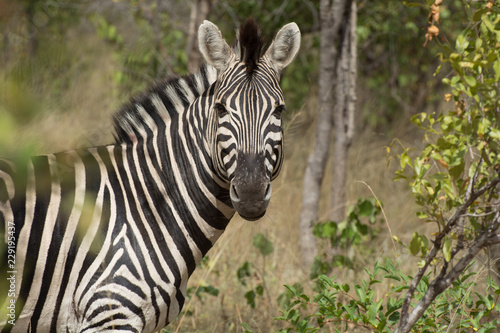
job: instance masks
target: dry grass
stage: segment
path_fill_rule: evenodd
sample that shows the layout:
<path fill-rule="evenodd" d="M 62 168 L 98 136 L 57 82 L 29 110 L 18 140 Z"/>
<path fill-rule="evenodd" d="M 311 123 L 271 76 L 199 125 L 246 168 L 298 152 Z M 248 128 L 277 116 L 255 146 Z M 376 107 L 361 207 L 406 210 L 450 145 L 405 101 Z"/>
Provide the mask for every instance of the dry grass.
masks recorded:
<path fill-rule="evenodd" d="M 303 174 L 314 135 L 315 96 L 312 96 L 294 118 L 288 122 L 286 133 L 286 161 L 281 175 L 273 184 L 273 198 L 267 215 L 260 221 L 253 223 L 245 222 L 238 217 L 233 220 L 225 233 L 209 254 L 210 260 L 208 266 L 196 271 L 190 282 L 190 286 L 201 284 L 212 285 L 221 291 L 218 297 L 206 296 L 202 302 L 195 299 L 186 306 L 193 314 L 178 319 L 169 326 L 169 331 L 190 332 L 241 332 L 240 323 L 245 322 L 259 332 L 269 332 L 278 327 L 273 318 L 280 313 L 276 298 L 284 291 L 283 284 L 304 283 L 308 281 L 309 268 L 301 266 L 298 245 L 298 224 L 301 200 Z M 118 105 L 114 93 L 113 72 L 119 67 L 109 55 L 110 48 L 95 37 L 80 36 L 77 43 L 70 45 L 71 54 L 91 55 L 71 58 L 62 79 L 66 86 L 59 87 L 59 94 L 43 97 L 47 90 L 54 89 L 49 70 L 38 75 L 37 81 L 40 86 L 27 88 L 31 84 L 27 81 L 15 83 L 42 101 L 38 114 L 33 114 L 32 120 L 16 123 L 15 130 L 10 133 L 9 149 L 19 148 L 27 142 L 33 143 L 35 153 L 44 153 L 85 146 L 107 143 L 111 141 L 111 115 Z M 384 204 L 388 224 L 392 232 L 404 240 L 409 240 L 414 230 L 422 229 L 421 223 L 415 218 L 415 208 L 411 195 L 402 183 L 392 181 L 394 165 L 387 166 L 384 147 L 390 143 L 390 139 L 383 134 L 366 131 L 357 135 L 350 152 L 347 189 L 348 204 L 354 204 L 359 197 L 369 197 L 374 193 Z M 364 257 L 353 248 L 349 254 L 355 257 L 361 267 L 371 267 L 377 258 L 392 257 L 397 259 L 403 270 L 412 271 L 415 260 L 394 247 L 386 223 L 376 226 L 382 230 L 370 249 L 370 256 Z M 273 242 L 275 250 L 265 260 L 252 245 L 252 238 L 258 233 L 262 233 Z M 246 260 L 260 271 L 246 287 L 241 285 L 236 276 L 236 271 Z M 320 217 L 327 218 L 328 212 L 331 172 L 334 167 L 334 161 L 330 161 L 324 180 Z M 266 285 L 267 292 L 257 300 L 257 308 L 251 309 L 246 303 L 244 295 L 249 288 L 264 281 Z M 339 279 L 353 281 L 364 276 L 362 271 L 354 271 L 345 269 L 333 272 Z M 409 124 L 399 125 L 396 134 L 403 141 L 414 140 L 407 136 Z M 0 78 L 4 83 L 10 80 L 10 76 L 3 72 Z"/>

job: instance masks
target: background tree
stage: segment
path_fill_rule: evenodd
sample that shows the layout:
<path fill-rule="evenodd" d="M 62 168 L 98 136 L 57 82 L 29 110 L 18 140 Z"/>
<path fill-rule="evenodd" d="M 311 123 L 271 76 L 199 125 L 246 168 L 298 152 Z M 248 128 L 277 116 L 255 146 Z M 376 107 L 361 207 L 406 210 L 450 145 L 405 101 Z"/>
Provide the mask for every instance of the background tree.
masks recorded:
<path fill-rule="evenodd" d="M 345 14 L 345 19 L 342 23 L 342 29 L 341 44 L 339 58 L 337 66 L 335 108 L 333 119 L 334 152 L 332 158 L 334 162 L 331 199 L 330 212 L 330 220 L 335 221 L 340 221 L 345 217 L 346 199 L 347 169 L 348 151 L 354 135 L 355 117 L 355 111 L 357 99 L 356 85 L 357 71 L 357 8 L 356 1 L 352 1 L 350 4 L 346 4 Z"/>
<path fill-rule="evenodd" d="M 198 28 L 202 22 L 208 18 L 211 8 L 211 0 L 192 0 L 190 5 L 191 11 L 188 29 L 187 40 L 188 71 L 191 72 L 195 72 L 199 67 L 202 63 L 202 58 L 199 49 L 197 40 L 197 36 Z"/>
<path fill-rule="evenodd" d="M 308 268 L 312 262 L 316 253 L 315 242 L 312 232 L 312 227 L 317 220 L 320 191 L 325 169 L 329 154 L 332 128 L 332 120 L 335 125 L 334 135 L 335 139 L 334 160 L 335 166 L 334 173 L 331 215 L 335 217 L 344 215 L 344 192 L 345 188 L 347 151 L 353 134 L 356 80 L 356 45 L 357 10 L 355 1 L 339 0 L 321 0 L 320 5 L 320 16 L 321 20 L 320 43 L 319 96 L 318 113 L 315 138 L 312 151 L 309 157 L 304 176 L 302 199 L 302 206 L 299 225 L 300 232 L 300 244 L 303 264 Z"/>

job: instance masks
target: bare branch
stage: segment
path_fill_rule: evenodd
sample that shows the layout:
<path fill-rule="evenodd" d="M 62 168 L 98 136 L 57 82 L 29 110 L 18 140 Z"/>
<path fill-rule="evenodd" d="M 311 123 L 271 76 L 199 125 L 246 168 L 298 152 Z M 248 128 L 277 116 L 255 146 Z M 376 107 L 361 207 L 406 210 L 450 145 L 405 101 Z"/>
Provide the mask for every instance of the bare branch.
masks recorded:
<path fill-rule="evenodd" d="M 476 256 L 482 249 L 491 245 L 500 243 L 500 234 L 493 232 L 498 228 L 499 224 L 498 220 L 486 231 L 479 236 L 474 243 L 468 250 L 465 256 L 460 259 L 459 261 L 448 274 L 444 274 L 449 263 L 445 263 L 438 277 L 435 278 L 429 286 L 424 296 L 410 314 L 400 321 L 400 324 L 395 333 L 403 333 L 410 332 L 412 327 L 434 300 L 437 296 L 449 287 L 467 267 Z"/>
<path fill-rule="evenodd" d="M 433 245 L 425 260 L 424 266 L 420 268 L 414 277 L 411 283 L 402 306 L 400 323 L 396 333 L 406 332 L 412 327 L 415 321 L 411 324 L 411 320 L 415 319 L 415 314 L 421 314 L 416 318 L 418 319 L 431 303 L 422 303 L 424 299 L 418 304 L 422 306 L 426 305 L 421 313 L 421 307 L 417 312 L 417 307 L 412 311 L 411 315 L 408 315 L 410 304 L 416 289 L 432 261 L 436 256 L 441 248 L 443 239 L 461 219 L 465 216 L 467 211 L 474 201 L 486 192 L 496 187 L 500 182 L 500 178 L 496 178 L 491 181 L 482 187 L 474 191 L 474 187 L 476 174 L 469 183 L 466 193 L 464 202 L 454 213 L 450 218 L 445 226 L 433 241 Z M 460 262 L 469 255 L 470 251 L 477 246 L 483 236 L 487 233 L 494 236 L 488 231 L 480 235 L 469 250 L 468 254 Z M 430 285 L 427 294 L 434 295 L 431 301 L 445 289 L 441 289 L 432 290 Z M 479 250 L 485 246 L 496 244 L 493 241 L 491 244 L 483 245 L 474 253 L 474 257 Z M 498 215 L 492 225 L 498 227 Z M 439 280 L 438 276 L 434 281 Z M 446 272 L 442 270 L 440 274 Z M 469 261 L 472 260 L 473 256 Z"/>

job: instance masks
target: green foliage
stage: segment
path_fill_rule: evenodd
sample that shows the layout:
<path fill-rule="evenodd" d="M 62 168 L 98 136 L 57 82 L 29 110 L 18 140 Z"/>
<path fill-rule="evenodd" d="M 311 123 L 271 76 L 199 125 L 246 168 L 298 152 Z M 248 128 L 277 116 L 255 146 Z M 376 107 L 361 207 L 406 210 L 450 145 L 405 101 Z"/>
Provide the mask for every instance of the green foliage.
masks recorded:
<path fill-rule="evenodd" d="M 210 285 L 203 285 L 201 286 L 194 286 L 187 289 L 187 294 L 189 298 L 192 297 L 193 293 L 199 300 L 203 300 L 203 294 L 209 295 L 217 297 L 219 293 L 218 289 Z"/>
<path fill-rule="evenodd" d="M 332 248 L 346 249 L 352 246 L 357 246 L 368 239 L 372 239 L 376 234 L 376 230 L 372 227 L 377 221 L 378 217 L 381 212 L 381 208 L 376 200 L 372 198 L 366 199 L 359 199 L 355 205 L 348 207 L 346 218 L 342 221 L 338 222 L 334 221 L 322 222 L 317 223 L 312 230 L 315 237 L 321 240 L 330 242 L 327 247 L 316 256 L 311 271 L 311 279 L 315 278 L 322 274 L 328 274 L 335 267 L 343 267 L 354 268 L 354 264 L 348 256 L 336 253 L 333 256 L 329 254 Z"/>
<path fill-rule="evenodd" d="M 217 297 L 219 294 L 219 289 L 211 285 L 203 283 L 199 283 L 198 285 L 187 288 L 186 294 L 186 298 L 189 302 L 195 295 L 198 300 L 202 302 L 205 300 L 204 296 L 210 296 Z M 200 264 L 198 265 L 198 269 L 208 269 L 210 260 L 209 256 L 205 256 L 202 260 Z M 182 308 L 182 313 L 185 313 L 187 315 L 193 315 L 192 310 L 188 307 Z"/>
<path fill-rule="evenodd" d="M 21 144 L 17 134 L 23 130 L 25 125 L 29 123 L 36 117 L 50 109 L 56 104 L 64 109 L 60 100 L 64 89 L 70 87 L 78 66 L 72 58 L 71 51 L 64 37 L 67 29 L 71 29 L 79 23 L 79 17 L 74 7 L 75 1 L 68 0 L 63 3 L 46 0 L 29 1 L 23 0 L 15 4 L 10 4 L 5 7 L 7 15 L 3 15 L 0 21 L 0 30 L 2 35 L 0 42 L 0 157 L 7 157 L 13 159 L 24 159 L 35 152 L 38 142 L 33 138 L 28 138 Z"/>
<path fill-rule="evenodd" d="M 295 286 L 286 286 L 287 291 L 292 295 L 291 300 L 277 319 L 286 323 L 285 328 L 278 332 L 315 332 L 326 331 L 349 332 L 354 327 L 364 328 L 373 332 L 394 332 L 400 320 L 400 311 L 403 304 L 402 294 L 407 290 L 412 278 L 401 272 L 389 259 L 382 264 L 377 262 L 371 271 L 365 270 L 368 277 L 359 283 L 341 283 L 324 275 L 318 276 L 316 292 L 313 296 L 307 294 Z M 470 330 L 485 332 L 490 332 L 500 325 L 500 307 L 496 304 L 500 289 L 490 278 L 486 287 L 486 296 L 470 290 L 477 286 L 473 279 L 476 273 L 470 272 L 460 276 L 447 291 L 437 297 L 433 305 L 429 307 L 413 328 L 414 332 L 440 332 Z M 417 288 L 416 301 L 420 301 L 427 289 L 430 278 L 430 273 L 421 280 Z M 382 284 L 389 285 L 388 292 L 382 296 L 377 291 L 377 286 Z"/>
<path fill-rule="evenodd" d="M 158 1 L 139 3 L 131 0 L 130 12 L 135 24 L 131 28 L 135 29 L 135 34 L 123 34 L 108 16 L 100 14 L 93 14 L 91 19 L 96 29 L 98 36 L 115 47 L 115 58 L 123 67 L 114 74 L 114 79 L 119 88 L 116 94 L 121 95 L 124 91 L 127 95 L 143 90 L 156 80 L 174 75 L 187 74 L 186 34 L 174 21 L 168 12 L 156 11 L 159 4 Z M 151 20 L 150 13 L 156 10 L 155 20 Z M 133 38 L 136 33 L 139 38 Z"/>
<path fill-rule="evenodd" d="M 441 83 L 432 76 L 432 72 L 437 68 L 440 62 L 434 55 L 441 49 L 437 43 L 428 43 L 424 48 L 425 39 L 422 28 L 429 14 L 429 7 L 435 0 L 419 0 L 417 1 L 367 1 L 359 4 L 358 32 L 360 90 L 369 91 L 371 95 L 376 96 L 376 100 L 365 102 L 361 113 L 367 125 L 383 129 L 387 131 L 391 129 L 388 125 L 401 118 L 421 111 L 431 105 L 437 105 L 440 98 L 439 90 Z M 444 41 L 449 40 L 454 40 L 456 33 L 463 28 L 462 24 L 466 19 L 463 7 L 462 0 L 447 0 L 440 6 L 439 35 L 436 39 Z M 361 99 L 365 95 L 360 93 Z"/>
<path fill-rule="evenodd" d="M 261 255 L 266 256 L 270 254 L 274 251 L 274 247 L 272 242 L 267 239 L 262 233 L 259 233 L 254 237 L 253 242 L 254 247 L 258 249 L 260 251 Z"/>
<path fill-rule="evenodd" d="M 349 206 L 346 217 L 343 221 L 337 222 L 333 221 L 327 222 L 320 222 L 314 226 L 313 233 L 317 238 L 328 239 L 332 247 L 339 247 L 346 248 L 352 245 L 359 245 L 364 237 L 362 236 L 374 236 L 374 230 L 367 224 L 363 223 L 365 218 L 371 226 L 376 223 L 377 217 L 381 212 L 380 207 L 375 199 L 371 198 L 367 199 L 358 199 L 357 205 Z"/>
<path fill-rule="evenodd" d="M 498 84 L 500 77 L 500 11 L 497 6 L 472 8 L 466 3 L 471 25 L 457 36 L 455 45 L 443 45 L 443 51 L 440 55 L 443 65 L 449 64 L 453 73 L 442 81 L 451 88 L 451 93 L 446 95 L 445 99 L 454 101 L 454 109 L 438 114 L 421 113 L 412 117 L 412 121 L 424 131 L 425 148 L 418 150 L 406 147 L 399 156 L 400 166 L 396 178 L 407 181 L 421 210 L 416 215 L 422 221 L 435 223 L 442 236 L 441 251 L 445 262 L 451 261 L 453 248 L 463 241 L 473 241 L 494 222 L 492 202 L 497 198 L 496 188 L 489 186 L 498 176 L 500 161 L 500 137 L 499 114 L 500 100 L 498 90 Z M 453 213 L 463 208 L 466 215 L 465 226 L 458 227 L 450 223 Z M 410 252 L 427 254 L 414 236 L 410 245 Z M 486 190 L 483 194 L 468 201 L 474 193 L 480 193 L 482 189 Z"/>
<path fill-rule="evenodd" d="M 108 22 L 104 17 L 96 14 L 93 18 L 94 24 L 96 27 L 97 33 L 99 37 L 109 42 L 109 43 L 113 43 L 120 47 L 123 47 L 123 43 L 124 41 L 123 36 L 119 34 L 116 26 Z"/>
<path fill-rule="evenodd" d="M 253 243 L 254 247 L 258 250 L 263 259 L 263 263 L 260 270 L 253 266 L 250 262 L 246 261 L 239 267 L 236 274 L 240 283 L 245 287 L 250 287 L 244 295 L 247 303 L 252 309 L 256 307 L 256 301 L 258 297 L 263 297 L 265 292 L 266 275 L 265 272 L 265 258 L 274 251 L 274 246 L 272 242 L 265 237 L 262 233 L 259 233 L 254 236 Z"/>
<path fill-rule="evenodd" d="M 298 292 L 303 293 L 304 289 L 303 285 L 299 283 L 295 283 L 289 288 L 290 286 L 287 287 L 285 291 L 278 296 L 277 301 L 280 306 L 284 308 L 284 307 L 289 306 L 295 294 L 291 291 L 294 290 L 296 294 Z"/>

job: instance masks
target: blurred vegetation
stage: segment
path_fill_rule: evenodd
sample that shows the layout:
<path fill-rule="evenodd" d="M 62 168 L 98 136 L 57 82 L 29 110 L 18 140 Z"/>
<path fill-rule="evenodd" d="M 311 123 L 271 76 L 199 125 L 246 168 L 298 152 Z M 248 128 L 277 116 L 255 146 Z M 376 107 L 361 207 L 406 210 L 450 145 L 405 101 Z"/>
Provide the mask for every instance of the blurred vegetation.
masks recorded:
<path fill-rule="evenodd" d="M 0 27 L 2 32 L 0 47 L 5 65 L 0 70 L 2 90 L 0 101 L 2 112 L 1 124 L 10 123 L 9 128 L 24 124 L 43 112 L 44 108 L 55 108 L 43 102 L 54 101 L 75 78 L 67 74 L 80 50 L 74 44 L 87 35 L 96 35 L 111 47 L 112 51 L 109 55 L 119 65 L 114 73 L 113 96 L 123 102 L 132 94 L 142 91 L 153 82 L 167 76 L 187 74 L 186 40 L 187 18 L 190 10 L 187 2 L 182 1 L 136 0 L 95 1 L 87 0 L 47 0 L 8 2 L 1 1 Z M 391 130 L 391 125 L 402 117 L 422 111 L 426 106 L 439 101 L 439 80 L 432 80 L 432 73 L 439 64 L 433 42 L 424 48 L 425 17 L 429 14 L 427 4 L 407 6 L 400 1 L 377 2 L 360 0 L 358 21 L 360 102 L 357 127 L 363 129 L 368 126 L 383 132 Z M 303 32 L 303 44 L 299 56 L 284 73 L 282 85 L 286 95 L 290 117 L 303 106 L 308 96 L 315 91 L 318 74 L 318 1 L 293 0 L 285 1 L 213 1 L 209 19 L 217 23 L 230 43 L 234 41 L 234 29 L 250 15 L 257 19 L 269 43 L 277 28 L 291 21 L 296 21 Z M 441 39 L 453 38 L 462 26 L 466 16 L 460 0 L 446 1 L 441 11 Z M 2 144 L 2 151 L 9 146 Z"/>

